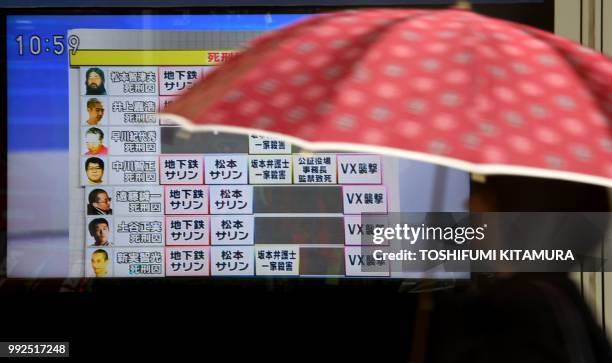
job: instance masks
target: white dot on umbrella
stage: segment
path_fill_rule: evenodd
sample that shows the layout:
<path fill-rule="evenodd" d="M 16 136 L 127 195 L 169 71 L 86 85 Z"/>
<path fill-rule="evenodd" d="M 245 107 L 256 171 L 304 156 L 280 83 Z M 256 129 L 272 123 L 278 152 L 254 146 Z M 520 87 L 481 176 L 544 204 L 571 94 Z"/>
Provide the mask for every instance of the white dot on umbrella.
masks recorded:
<path fill-rule="evenodd" d="M 520 82 L 518 86 L 521 91 L 527 95 L 532 96 L 538 96 L 542 94 L 543 92 L 541 88 L 537 85 L 531 82 L 523 81 L 524 82 Z"/>
<path fill-rule="evenodd" d="M 317 130 L 314 126 L 310 125 L 305 125 L 301 127 L 300 128 L 297 133 L 299 137 L 306 139 L 308 139 L 315 135 Z"/>
<path fill-rule="evenodd" d="M 356 90 L 349 89 L 344 91 L 340 93 L 339 97 L 339 101 L 344 104 L 351 106 L 355 106 L 363 103 L 365 99 L 365 95 L 361 92 Z"/>
<path fill-rule="evenodd" d="M 488 122 L 480 122 L 479 127 L 482 133 L 488 136 L 490 136 L 495 135 L 497 131 L 497 127 L 492 123 Z"/>
<path fill-rule="evenodd" d="M 330 48 L 335 49 L 340 49 L 345 47 L 349 44 L 350 44 L 348 40 L 344 39 L 335 39 L 329 43 Z"/>
<path fill-rule="evenodd" d="M 434 127 L 441 130 L 445 131 L 449 131 L 455 129 L 457 125 L 457 122 L 454 117 L 448 114 L 443 114 L 436 116 L 433 121 Z"/>
<path fill-rule="evenodd" d="M 486 146 L 482 148 L 484 158 L 487 163 L 500 163 L 505 161 L 506 159 L 505 153 L 499 148 L 495 146 L 489 145 Z"/>
<path fill-rule="evenodd" d="M 435 80 L 429 78 L 419 77 L 421 78 L 416 78 L 412 80 L 412 86 L 416 89 L 420 91 L 430 91 L 436 88 L 436 84 Z"/>
<path fill-rule="evenodd" d="M 602 114 L 598 112 L 593 112 L 588 115 L 590 122 L 597 126 L 605 127 L 609 126 L 605 116 Z"/>
<path fill-rule="evenodd" d="M 515 102 L 517 97 L 516 96 L 515 92 L 508 88 L 504 87 L 495 87 L 493 91 L 494 95 L 501 100 L 505 101 L 506 102 Z"/>
<path fill-rule="evenodd" d="M 494 49 L 488 46 L 482 46 L 478 48 L 478 51 L 485 57 L 491 59 L 496 59 L 499 57 L 499 53 Z"/>
<path fill-rule="evenodd" d="M 527 138 L 520 136 L 512 136 L 509 138 L 509 142 L 512 148 L 516 151 L 520 153 L 529 153 L 533 151 L 533 147 L 531 143 Z"/>
<path fill-rule="evenodd" d="M 354 70 L 354 71 L 352 78 L 358 81 L 364 82 L 369 80 L 370 76 L 368 70 L 362 67 L 359 67 Z"/>
<path fill-rule="evenodd" d="M 391 115 L 391 111 L 386 107 L 382 106 L 377 106 L 379 107 L 374 107 L 370 112 L 370 118 L 376 121 L 382 122 L 383 121 L 387 121 Z"/>
<path fill-rule="evenodd" d="M 262 116 L 258 117 L 254 120 L 253 125 L 256 128 L 267 128 L 274 124 L 274 122 L 273 118 L 266 116 Z"/>
<path fill-rule="evenodd" d="M 385 98 L 393 98 L 399 96 L 400 91 L 398 87 L 393 84 L 389 83 L 383 83 L 378 86 L 376 91 L 378 96 Z"/>
<path fill-rule="evenodd" d="M 286 93 L 282 93 L 277 95 L 272 98 L 270 103 L 275 107 L 279 108 L 283 108 L 289 105 L 293 100 L 293 96 L 290 96 L 292 95 Z"/>
<path fill-rule="evenodd" d="M 466 72 L 461 70 L 455 70 L 450 72 L 445 76 L 445 80 L 449 83 L 456 84 L 460 84 L 464 83 L 468 81 L 468 76 Z"/>
<path fill-rule="evenodd" d="M 437 32 L 436 35 L 439 38 L 444 39 L 448 39 L 453 38 L 457 36 L 457 33 L 452 31 L 444 31 L 440 32 Z"/>
<path fill-rule="evenodd" d="M 557 132 L 549 128 L 545 127 L 539 127 L 535 129 L 535 135 L 538 140 L 544 143 L 549 144 L 555 144 L 559 143 L 561 139 Z"/>
<path fill-rule="evenodd" d="M 612 138 L 602 138 L 599 143 L 601 147 L 604 151 L 608 153 L 612 153 Z"/>
<path fill-rule="evenodd" d="M 505 44 L 501 46 L 502 51 L 508 55 L 513 56 L 520 56 L 524 54 L 524 51 L 520 48 L 516 46 L 508 44 Z"/>
<path fill-rule="evenodd" d="M 243 97 L 244 95 L 242 91 L 238 90 L 231 90 L 225 95 L 224 100 L 228 102 L 233 102 L 237 101 Z"/>
<path fill-rule="evenodd" d="M 548 116 L 548 112 L 546 108 L 544 106 L 536 104 L 533 104 L 529 106 L 529 110 L 530 112 L 534 117 L 543 118 Z"/>
<path fill-rule="evenodd" d="M 519 127 L 523 125 L 523 118 L 520 114 L 520 113 L 513 111 L 507 111 L 502 114 L 502 115 L 506 121 L 508 123 L 512 126 L 517 127 Z"/>
<path fill-rule="evenodd" d="M 325 115 L 331 113 L 334 108 L 333 104 L 327 101 L 323 101 L 325 102 L 320 102 L 316 107 L 316 111 L 318 114 Z"/>
<path fill-rule="evenodd" d="M 574 135 L 580 135 L 584 133 L 585 131 L 584 127 L 580 121 L 574 118 L 566 118 L 561 121 L 561 123 L 562 127 L 568 132 Z"/>
<path fill-rule="evenodd" d="M 336 78 L 340 76 L 341 75 L 343 71 L 343 67 L 339 66 L 328 67 L 324 72 L 324 77 L 328 79 Z"/>
<path fill-rule="evenodd" d="M 544 76 L 544 80 L 550 85 L 556 87 L 563 87 L 567 85 L 568 81 L 567 77 L 561 74 L 557 73 L 549 73 Z"/>
<path fill-rule="evenodd" d="M 418 33 L 414 31 L 410 30 L 405 30 L 400 33 L 400 37 L 405 40 L 412 41 L 417 41 L 421 39 L 421 35 Z"/>
<path fill-rule="evenodd" d="M 455 54 L 454 61 L 458 63 L 466 64 L 471 62 L 473 57 L 472 56 L 470 53 L 460 53 L 456 55 Z"/>
<path fill-rule="evenodd" d="M 544 156 L 544 160 L 546 164 L 550 167 L 557 169 L 561 169 L 565 167 L 565 163 L 564 159 L 556 155 L 553 155 L 549 154 Z"/>
<path fill-rule="evenodd" d="M 259 102 L 251 100 L 241 104 L 238 109 L 241 114 L 246 116 L 251 115 L 255 113 L 260 110 L 262 105 Z"/>
<path fill-rule="evenodd" d="M 409 112 L 416 114 L 420 114 L 426 111 L 427 107 L 427 103 L 425 100 L 421 99 L 412 99 L 406 102 L 406 106 Z"/>
<path fill-rule="evenodd" d="M 334 122 L 336 126 L 337 129 L 344 131 L 350 130 L 355 128 L 357 122 L 355 117 L 351 115 L 342 115 L 338 117 L 337 117 Z"/>
<path fill-rule="evenodd" d="M 308 53 L 316 49 L 317 47 L 318 46 L 314 43 L 310 42 L 305 42 L 307 43 L 300 43 L 297 47 L 297 52 L 303 54 Z"/>
<path fill-rule="evenodd" d="M 460 95 L 456 93 L 450 92 L 446 92 L 448 93 L 444 93 L 440 98 L 440 101 L 442 105 L 453 107 L 451 106 L 456 106 L 460 105 L 461 101 L 462 101 Z"/>
<path fill-rule="evenodd" d="M 434 140 L 430 141 L 428 149 L 431 153 L 438 154 L 444 154 L 448 152 L 449 148 L 448 143 L 443 140 L 441 140 L 437 139 L 439 140 Z"/>
<path fill-rule="evenodd" d="M 431 25 L 427 22 L 418 20 L 414 20 L 410 22 L 410 26 L 417 29 L 424 29 L 429 30 L 430 26 Z"/>
<path fill-rule="evenodd" d="M 479 146 L 480 142 L 480 138 L 474 134 L 470 133 L 467 133 L 462 136 L 463 145 L 467 148 L 475 148 Z"/>
<path fill-rule="evenodd" d="M 262 82 L 256 87 L 259 92 L 264 94 L 268 94 L 273 92 L 277 89 L 279 85 L 279 81 L 278 81 L 274 79 L 268 79 Z"/>
<path fill-rule="evenodd" d="M 286 59 L 279 63 L 276 68 L 280 73 L 289 73 L 294 71 L 295 70 L 299 67 L 299 62 L 293 59 Z"/>
<path fill-rule="evenodd" d="M 449 46 L 445 43 L 438 42 L 436 43 L 432 43 L 427 45 L 426 48 L 429 51 L 433 53 L 437 53 L 437 54 L 446 52 L 449 48 Z"/>
<path fill-rule="evenodd" d="M 301 107 L 297 107 L 290 109 L 286 116 L 289 121 L 297 121 L 301 120 L 305 117 L 306 113 L 305 109 Z"/>
<path fill-rule="evenodd" d="M 365 27 L 353 27 L 348 29 L 348 34 L 352 35 L 353 36 L 357 36 L 365 34 L 369 32 L 369 29 Z"/>
<path fill-rule="evenodd" d="M 550 66 L 555 65 L 557 62 L 555 58 L 551 55 L 547 54 L 544 54 L 537 57 L 538 62 L 543 65 Z"/>
<path fill-rule="evenodd" d="M 329 25 L 321 25 L 316 27 L 312 28 L 311 32 L 312 32 L 316 35 L 324 37 L 329 37 L 337 35 L 342 31 L 337 27 Z"/>
<path fill-rule="evenodd" d="M 296 86 L 302 86 L 310 81 L 310 76 L 307 74 L 298 74 L 291 78 L 291 83 Z"/>
<path fill-rule="evenodd" d="M 583 145 L 574 145 L 572 148 L 572 152 L 576 158 L 582 161 L 586 161 L 590 160 L 592 156 L 592 152 L 591 151 L 587 146 Z"/>
<path fill-rule="evenodd" d="M 403 136 L 410 137 L 416 137 L 420 135 L 422 131 L 422 127 L 418 122 L 410 121 L 404 121 L 399 124 L 399 131 Z"/>
<path fill-rule="evenodd" d="M 404 73 L 404 67 L 400 65 L 396 64 L 386 64 L 384 67 L 384 73 L 389 76 L 393 77 L 402 76 Z"/>
<path fill-rule="evenodd" d="M 513 62 L 512 65 L 512 69 L 517 73 L 522 74 L 526 74 L 531 72 L 531 68 L 527 65 L 525 63 L 517 62 Z"/>
<path fill-rule="evenodd" d="M 404 58 L 412 56 L 415 52 L 410 47 L 403 45 L 393 45 L 390 50 L 391 54 L 397 57 Z"/>
<path fill-rule="evenodd" d="M 316 85 L 306 89 L 304 93 L 304 97 L 309 100 L 317 99 L 318 98 L 322 97 L 325 93 L 325 88 L 321 86 L 317 85 Z"/>
<path fill-rule="evenodd" d="M 326 54 L 318 54 L 320 55 L 313 56 L 308 62 L 308 64 L 314 67 L 320 67 L 328 63 L 332 60 L 331 56 Z"/>
<path fill-rule="evenodd" d="M 575 108 L 576 104 L 575 100 L 571 97 L 566 95 L 560 95 L 555 97 L 555 101 L 558 106 L 562 108 L 567 110 Z"/>
<path fill-rule="evenodd" d="M 438 60 L 434 59 L 427 59 L 421 62 L 421 68 L 422 68 L 426 71 L 433 72 L 431 71 L 435 71 L 440 67 L 440 63 Z"/>
<path fill-rule="evenodd" d="M 492 36 L 497 40 L 506 41 L 510 39 L 511 38 L 507 35 L 503 33 L 499 32 L 494 32 Z"/>
<path fill-rule="evenodd" d="M 507 74 L 507 73 L 503 68 L 496 66 L 492 66 L 488 68 L 489 73 L 495 77 L 500 78 L 506 78 Z"/>
<path fill-rule="evenodd" d="M 384 142 L 386 138 L 384 133 L 382 131 L 375 129 L 371 129 L 364 131 L 361 135 L 361 139 L 368 143 L 379 144 Z"/>
<path fill-rule="evenodd" d="M 547 45 L 543 42 L 539 40 L 533 38 L 528 40 L 525 43 L 525 45 L 532 49 L 543 49 L 547 48 Z"/>

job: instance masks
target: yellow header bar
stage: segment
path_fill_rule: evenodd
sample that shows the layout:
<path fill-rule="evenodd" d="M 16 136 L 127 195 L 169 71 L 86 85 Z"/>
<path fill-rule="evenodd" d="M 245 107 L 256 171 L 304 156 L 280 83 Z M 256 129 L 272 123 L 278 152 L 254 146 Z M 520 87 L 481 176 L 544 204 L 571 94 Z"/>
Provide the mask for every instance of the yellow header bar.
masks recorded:
<path fill-rule="evenodd" d="M 221 64 L 237 54 L 238 50 L 221 49 L 223 50 L 79 50 L 74 54 L 70 53 L 70 66 L 92 66 L 96 65 L 101 66 L 204 66 Z"/>

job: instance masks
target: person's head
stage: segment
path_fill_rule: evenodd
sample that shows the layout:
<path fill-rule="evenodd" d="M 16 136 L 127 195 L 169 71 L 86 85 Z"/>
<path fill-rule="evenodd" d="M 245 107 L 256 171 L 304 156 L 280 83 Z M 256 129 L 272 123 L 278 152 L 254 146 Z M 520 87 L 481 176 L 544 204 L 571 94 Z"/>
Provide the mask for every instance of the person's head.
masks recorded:
<path fill-rule="evenodd" d="M 86 87 L 86 95 L 101 95 L 106 94 L 105 85 L 105 79 L 104 72 L 99 68 L 94 67 L 87 70 L 86 75 L 85 83 Z"/>
<path fill-rule="evenodd" d="M 91 157 L 86 160 L 85 164 L 86 174 L 88 179 L 91 183 L 98 184 L 102 182 L 102 178 L 104 173 L 104 162 L 102 159 L 95 157 Z"/>
<path fill-rule="evenodd" d="M 90 192 L 89 197 L 89 202 L 92 206 L 101 210 L 106 213 L 110 212 L 111 206 L 111 202 L 110 204 L 111 199 L 106 191 L 101 189 L 95 189 Z"/>
<path fill-rule="evenodd" d="M 104 115 L 105 110 L 103 105 L 101 101 L 97 98 L 90 98 L 87 102 L 87 109 L 88 115 L 87 123 L 91 125 L 95 125 L 100 122 Z"/>
<path fill-rule="evenodd" d="M 92 268 L 96 276 L 96 277 L 100 277 L 108 275 L 108 269 L 109 257 L 106 251 L 102 249 L 98 249 L 93 252 L 91 256 L 91 262 Z"/>
<path fill-rule="evenodd" d="M 487 176 L 485 182 L 477 182 L 472 180 L 470 187 L 470 211 L 475 212 L 601 212 L 610 211 L 610 205 L 606 188 L 589 184 L 551 179 L 504 175 Z"/>
<path fill-rule="evenodd" d="M 102 130 L 93 126 L 92 128 L 88 129 L 85 136 L 85 141 L 87 149 L 90 154 L 99 154 L 103 145 L 104 134 Z"/>
<path fill-rule="evenodd" d="M 88 226 L 89 233 L 93 237 L 95 241 L 95 245 L 104 245 L 108 243 L 109 237 L 110 232 L 108 222 L 105 218 L 96 218 L 91 221 Z"/>

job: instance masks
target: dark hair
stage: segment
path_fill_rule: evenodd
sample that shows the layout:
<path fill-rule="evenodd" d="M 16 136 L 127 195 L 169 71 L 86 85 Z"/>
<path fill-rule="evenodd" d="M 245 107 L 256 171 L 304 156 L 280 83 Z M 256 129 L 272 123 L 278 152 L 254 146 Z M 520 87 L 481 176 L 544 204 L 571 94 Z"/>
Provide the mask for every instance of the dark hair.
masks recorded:
<path fill-rule="evenodd" d="M 610 208 L 607 189 L 601 186 L 552 179 L 517 176 L 496 175 L 486 177 L 486 183 L 471 182 L 471 193 L 481 195 L 488 199 L 495 211 L 502 212 L 608 212 Z"/>
<path fill-rule="evenodd" d="M 88 229 L 91 236 L 94 236 L 95 230 L 96 225 L 101 224 L 106 224 L 107 227 L 109 227 L 108 221 L 104 218 L 97 218 L 90 221 L 90 223 L 88 225 Z"/>
<path fill-rule="evenodd" d="M 97 199 L 99 194 L 104 193 L 108 196 L 108 192 L 102 189 L 93 189 L 89 194 L 88 199 L 90 204 L 97 203 Z"/>
<path fill-rule="evenodd" d="M 87 169 L 90 164 L 98 164 L 103 171 L 104 169 L 104 161 L 101 159 L 97 157 L 91 157 L 87 159 L 85 163 L 85 169 Z"/>
<path fill-rule="evenodd" d="M 85 78 L 87 79 L 90 75 L 91 73 L 95 73 L 99 75 L 103 82 L 105 81 L 105 77 L 104 73 L 100 68 L 94 67 L 93 68 L 89 68 L 86 72 Z"/>
<path fill-rule="evenodd" d="M 98 136 L 99 140 L 103 140 L 104 136 L 104 134 L 102 130 L 98 128 L 94 127 L 91 128 L 86 131 L 86 134 L 93 134 Z"/>
<path fill-rule="evenodd" d="M 93 107 L 94 104 L 101 104 L 102 106 L 102 102 L 97 98 L 90 98 L 87 102 L 87 107 L 88 109 L 92 107 Z"/>
<path fill-rule="evenodd" d="M 95 250 L 92 254 L 92 256 L 97 253 L 103 253 L 105 256 L 105 260 L 108 260 L 109 259 L 108 254 L 105 250 L 101 249 L 99 249 Z"/>
<path fill-rule="evenodd" d="M 89 95 L 104 95 L 106 94 L 106 90 L 104 85 L 105 83 L 105 79 L 104 72 L 99 68 L 95 67 L 93 68 L 89 68 L 86 72 L 85 82 L 86 90 L 86 94 Z M 88 84 L 88 79 L 92 72 L 93 73 L 98 74 L 101 80 L 101 83 L 99 87 L 93 88 Z"/>

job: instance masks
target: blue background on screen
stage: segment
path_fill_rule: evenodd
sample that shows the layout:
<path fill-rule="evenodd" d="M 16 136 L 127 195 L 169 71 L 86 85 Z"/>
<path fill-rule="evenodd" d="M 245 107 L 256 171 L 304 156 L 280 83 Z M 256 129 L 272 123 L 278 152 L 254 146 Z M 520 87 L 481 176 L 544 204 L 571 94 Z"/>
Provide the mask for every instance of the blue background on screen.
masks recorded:
<path fill-rule="evenodd" d="M 29 45 L 30 35 L 38 35 L 43 39 L 48 38 L 52 49 L 53 35 L 62 35 L 66 37 L 68 30 L 78 28 L 117 29 L 161 29 L 184 30 L 271 30 L 284 26 L 308 15 L 299 14 L 245 15 L 226 15 L 81 15 L 49 16 L 45 15 L 7 16 L 7 49 L 8 151 L 18 151 L 69 150 L 69 125 L 68 52 L 58 56 L 51 52 L 32 55 L 25 51 L 23 56 L 19 56 L 16 36 L 24 35 L 24 49 Z M 43 49 L 47 44 L 43 43 Z"/>

